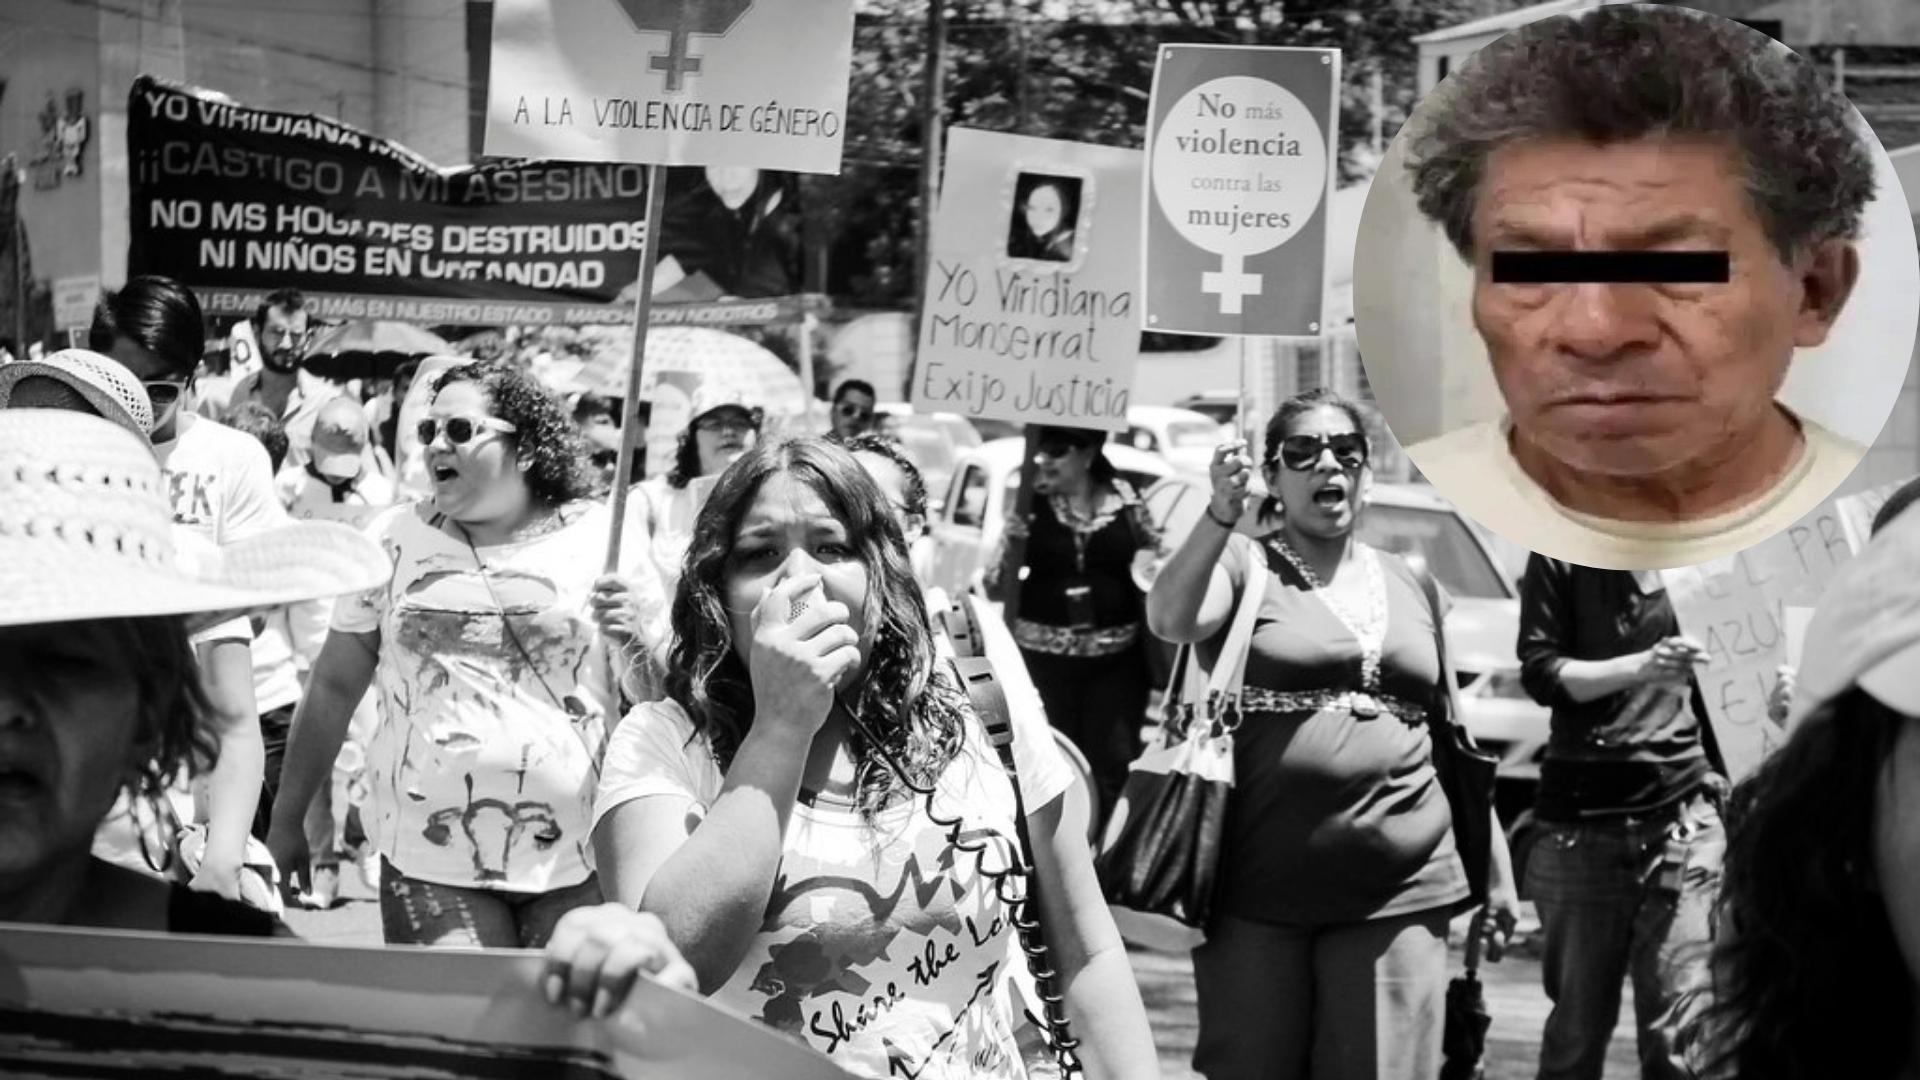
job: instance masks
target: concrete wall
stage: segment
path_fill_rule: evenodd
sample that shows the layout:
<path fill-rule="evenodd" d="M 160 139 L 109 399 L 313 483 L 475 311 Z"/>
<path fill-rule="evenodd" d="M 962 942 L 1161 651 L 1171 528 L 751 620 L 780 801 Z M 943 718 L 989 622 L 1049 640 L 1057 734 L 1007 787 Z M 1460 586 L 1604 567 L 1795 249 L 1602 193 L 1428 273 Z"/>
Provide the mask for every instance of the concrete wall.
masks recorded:
<path fill-rule="evenodd" d="M 108 288 L 124 281 L 127 238 L 126 97 L 133 79 L 144 72 L 222 92 L 250 105 L 330 116 L 402 143 L 438 164 L 457 167 L 470 161 L 466 0 L 105 0 L 90 5 L 62 0 L 7 0 L 7 18 L 0 20 L 0 74 L 8 84 L 0 103 L 0 156 L 12 153 L 23 167 L 38 154 L 42 140 L 39 116 L 50 98 L 64 111 L 67 92 L 80 89 L 91 128 L 80 177 L 65 177 L 55 188 L 41 189 L 28 177 L 20 207 L 34 256 L 34 277 L 45 280 L 97 274 Z"/>

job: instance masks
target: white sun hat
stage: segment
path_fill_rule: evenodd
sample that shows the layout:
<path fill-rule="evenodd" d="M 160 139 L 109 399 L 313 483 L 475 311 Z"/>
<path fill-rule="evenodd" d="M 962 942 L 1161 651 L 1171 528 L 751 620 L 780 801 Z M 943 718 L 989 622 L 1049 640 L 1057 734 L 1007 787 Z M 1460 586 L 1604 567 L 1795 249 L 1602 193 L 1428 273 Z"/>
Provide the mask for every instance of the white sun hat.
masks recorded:
<path fill-rule="evenodd" d="M 120 425 L 78 412 L 31 408 L 0 410 L 0 627 L 103 618 L 181 615 L 196 627 L 236 613 L 373 589 L 390 578 L 391 563 L 376 543 L 348 526 L 324 522 L 290 522 L 233 544 L 178 546 L 161 470 L 149 447 Z"/>
<path fill-rule="evenodd" d="M 1895 518 L 1829 580 L 1807 629 L 1801 665 L 1797 673 L 1790 730 L 1818 712 L 1823 705 L 1857 686 L 1888 707 L 1911 716 L 1920 716 L 1920 513 L 1908 512 Z"/>
<path fill-rule="evenodd" d="M 60 350 L 39 360 L 17 361 L 0 367 L 0 409 L 10 408 L 15 387 L 24 379 L 35 377 L 49 378 L 70 388 L 82 396 L 102 417 L 129 428 L 145 439 L 154 427 L 154 417 L 148 392 L 126 367 L 99 353 L 82 349 Z"/>

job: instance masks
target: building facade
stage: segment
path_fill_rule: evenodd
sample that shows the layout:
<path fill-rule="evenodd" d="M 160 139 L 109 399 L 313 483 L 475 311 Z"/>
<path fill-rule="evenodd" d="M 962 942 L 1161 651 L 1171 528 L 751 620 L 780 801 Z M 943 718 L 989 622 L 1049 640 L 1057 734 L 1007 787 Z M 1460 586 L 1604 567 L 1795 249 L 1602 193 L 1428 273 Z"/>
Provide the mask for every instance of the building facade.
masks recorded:
<path fill-rule="evenodd" d="M 8 0 L 0 19 L 0 161 L 13 183 L 0 183 L 0 241 L 0 336 L 64 342 L 66 330 L 83 323 L 99 288 L 119 285 L 126 273 L 128 191 L 125 147 L 127 95 L 136 75 L 149 74 L 222 92 L 251 105 L 329 116 L 401 142 L 442 166 L 465 164 L 474 154 L 470 54 L 474 23 L 483 23 L 489 7 L 466 0 L 103 0 L 90 4 L 57 0 Z"/>

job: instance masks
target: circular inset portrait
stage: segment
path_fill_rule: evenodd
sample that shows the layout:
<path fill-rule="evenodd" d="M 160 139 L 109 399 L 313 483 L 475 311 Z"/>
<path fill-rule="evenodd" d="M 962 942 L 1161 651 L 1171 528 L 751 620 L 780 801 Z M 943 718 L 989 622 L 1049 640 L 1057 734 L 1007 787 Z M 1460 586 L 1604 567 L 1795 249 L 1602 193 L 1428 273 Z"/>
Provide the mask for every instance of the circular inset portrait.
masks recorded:
<path fill-rule="evenodd" d="M 1788 527 L 1835 491 L 1885 424 L 1910 364 L 1920 306 L 1920 265 L 1912 219 L 1889 158 L 1859 115 L 1812 63 L 1747 26 L 1679 6 L 1618 4 L 1530 23 L 1484 47 L 1427 96 L 1398 135 L 1372 184 L 1355 242 L 1355 328 L 1367 378 L 1395 435 L 1436 490 L 1496 534 L 1546 556 L 1600 568 L 1642 570 L 1692 565 L 1740 551 Z"/>

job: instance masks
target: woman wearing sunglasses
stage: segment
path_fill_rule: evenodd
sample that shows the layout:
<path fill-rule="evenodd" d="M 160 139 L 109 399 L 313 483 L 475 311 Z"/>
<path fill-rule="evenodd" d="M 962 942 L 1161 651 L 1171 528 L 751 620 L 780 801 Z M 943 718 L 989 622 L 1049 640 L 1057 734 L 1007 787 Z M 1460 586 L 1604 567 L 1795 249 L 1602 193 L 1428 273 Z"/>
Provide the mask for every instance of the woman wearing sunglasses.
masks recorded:
<path fill-rule="evenodd" d="M 1119 476 L 1103 452 L 1104 431 L 1048 426 L 1039 435 L 1031 521 L 1008 518 L 1007 537 L 1026 536 L 1024 580 L 1012 629 L 1053 726 L 1070 738 L 1090 764 L 1102 812 L 1112 807 L 1138 746 L 1151 686 L 1143 630 L 1143 596 L 1132 572 L 1137 560 L 1160 551 L 1160 538 L 1132 487 Z M 1002 551 L 996 551 L 986 570 L 986 588 L 997 600 L 1006 570 Z"/>
<path fill-rule="evenodd" d="M 382 856 L 381 915 L 387 942 L 450 946 L 539 947 L 563 913 L 601 898 L 587 853 L 590 804 L 628 650 L 610 644 L 652 643 L 665 633 L 665 603 L 641 543 L 632 543 L 620 576 L 599 577 L 609 524 L 606 506 L 585 500 L 578 433 L 562 405 L 519 368 L 498 360 L 450 368 L 433 379 L 426 415 L 416 423 L 432 485 L 432 499 L 384 511 L 368 527 L 392 559 L 395 574 L 387 586 L 338 603 L 295 722 L 269 841 L 282 867 L 306 867 L 302 823 L 308 803 L 327 778 L 356 702 L 377 681 L 382 718 L 367 746 L 370 804 L 363 808 L 370 839 Z M 657 619 L 655 637 L 640 628 Z"/>
<path fill-rule="evenodd" d="M 741 389 L 714 381 L 705 382 L 693 393 L 690 409 L 692 419 L 679 436 L 673 467 L 666 475 L 649 480 L 636 487 L 651 545 L 655 569 L 669 596 L 677 584 L 698 512 L 723 471 L 759 442 L 764 411 L 749 404 Z"/>
<path fill-rule="evenodd" d="M 1235 783 L 1208 941 L 1193 952 L 1200 1025 L 1193 1067 L 1213 1080 L 1271 1076 L 1427 1080 L 1439 1072 L 1449 916 L 1470 888 L 1452 836 L 1451 813 L 1433 765 L 1425 712 L 1444 687 L 1430 608 L 1422 585 L 1402 559 L 1357 542 L 1353 530 L 1367 498 L 1370 445 L 1359 407 L 1327 391 L 1314 391 L 1285 401 L 1267 427 L 1262 471 L 1271 496 L 1260 509 L 1257 540 L 1235 532 L 1247 505 L 1253 465 L 1242 442 L 1228 443 L 1214 453 L 1211 505 L 1152 585 L 1146 612 L 1154 633 L 1175 642 L 1196 642 L 1211 662 L 1239 600 L 1250 559 L 1264 559 L 1270 571 L 1248 657 L 1235 748 Z M 1517 907 L 1503 858 L 1496 853 L 1492 921 L 1509 933 Z"/>

